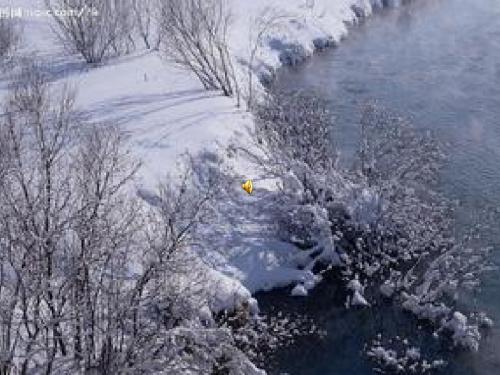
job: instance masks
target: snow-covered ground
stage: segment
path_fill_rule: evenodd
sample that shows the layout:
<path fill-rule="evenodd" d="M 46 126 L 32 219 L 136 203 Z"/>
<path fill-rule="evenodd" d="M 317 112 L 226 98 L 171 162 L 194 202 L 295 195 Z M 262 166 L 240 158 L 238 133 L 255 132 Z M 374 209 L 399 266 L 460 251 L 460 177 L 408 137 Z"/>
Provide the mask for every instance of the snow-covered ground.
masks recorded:
<path fill-rule="evenodd" d="M 75 56 L 66 56 L 51 30 L 52 20 L 46 16 L 23 18 L 24 38 L 23 53 L 36 53 L 45 63 L 55 83 L 70 82 L 78 90 L 77 105 L 92 121 L 118 123 L 130 136 L 130 147 L 143 162 L 138 183 L 142 189 L 154 188 L 158 181 L 176 170 L 179 155 L 185 152 L 195 154 L 205 150 L 222 154 L 230 143 L 246 144 L 253 124 L 251 115 L 243 109 L 237 108 L 233 99 L 221 96 L 218 92 L 205 92 L 194 75 L 162 60 L 158 53 L 142 51 L 110 61 L 101 67 L 89 68 Z M 300 257 L 299 251 L 275 239 L 271 220 L 261 208 L 265 203 L 266 190 L 273 185 L 259 182 L 257 171 L 241 156 L 236 155 L 230 162 L 241 178 L 257 178 L 254 196 L 247 196 L 239 187 L 241 180 L 236 178 L 231 188 L 232 200 L 225 207 L 226 212 L 213 228 L 214 240 L 203 255 L 210 264 L 230 278 L 220 276 L 219 271 L 213 271 L 223 286 L 217 288 L 218 309 L 232 303 L 235 294 L 243 298 L 249 298 L 251 292 L 302 281 L 295 294 L 305 294 L 304 285 L 311 286 L 316 281 L 310 271 L 299 271 L 295 268 Z M 266 8 L 272 7 L 276 13 L 286 15 L 285 22 L 268 34 L 258 52 L 254 67 L 258 73 L 271 73 L 290 60 L 298 61 L 312 54 L 316 47 L 339 42 L 347 33 L 346 23 L 354 23 L 360 14 L 370 15 L 373 6 L 381 6 L 381 0 L 228 0 L 233 16 L 228 44 L 239 75 L 244 80 L 250 47 L 249 36 L 252 26 Z M 0 0 L 1 8 L 44 9 L 44 0 Z M 5 77 L 0 86 L 2 96 L 6 92 Z"/>

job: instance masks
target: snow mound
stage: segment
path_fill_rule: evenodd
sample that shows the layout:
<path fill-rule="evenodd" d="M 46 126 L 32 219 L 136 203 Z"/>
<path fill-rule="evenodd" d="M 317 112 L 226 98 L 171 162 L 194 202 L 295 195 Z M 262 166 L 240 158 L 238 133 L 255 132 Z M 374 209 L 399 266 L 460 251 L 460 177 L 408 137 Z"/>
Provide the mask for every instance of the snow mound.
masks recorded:
<path fill-rule="evenodd" d="M 308 295 L 308 291 L 307 290 L 303 284 L 298 284 L 292 289 L 291 294 L 293 296 L 306 296 Z"/>

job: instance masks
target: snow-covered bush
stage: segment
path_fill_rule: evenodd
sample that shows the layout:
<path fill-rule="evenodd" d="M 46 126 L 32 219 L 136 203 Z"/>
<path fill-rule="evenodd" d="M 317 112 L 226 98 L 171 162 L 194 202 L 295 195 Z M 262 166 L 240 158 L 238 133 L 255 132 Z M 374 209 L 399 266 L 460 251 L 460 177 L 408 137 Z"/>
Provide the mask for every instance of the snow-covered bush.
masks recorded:
<path fill-rule="evenodd" d="M 276 196 L 277 219 L 282 237 L 303 248 L 317 247 L 320 251 L 333 251 L 333 242 L 330 221 L 343 213 L 344 196 L 349 190 L 349 184 L 335 168 L 337 155 L 332 145 L 331 134 L 333 126 L 332 116 L 328 110 L 327 104 L 317 93 L 302 91 L 298 92 L 273 92 L 255 107 L 256 123 L 256 141 L 264 151 L 265 157 L 257 161 L 269 175 L 280 178 L 280 194 Z"/>
<path fill-rule="evenodd" d="M 194 73 L 206 90 L 221 90 L 225 96 L 239 95 L 238 85 L 235 79 L 234 70 L 231 57 L 229 53 L 227 42 L 231 18 L 227 3 L 222 0 L 166 0 L 161 3 L 159 26 L 162 35 L 161 44 L 165 58 Z"/>
<path fill-rule="evenodd" d="M 462 238 L 457 238 L 454 233 L 454 205 L 434 188 L 443 156 L 440 147 L 430 135 L 417 133 L 407 121 L 373 105 L 366 108 L 362 118 L 358 170 L 369 189 L 377 194 L 383 205 L 376 220 L 361 224 L 359 228 L 362 232 L 361 254 L 355 271 L 362 273 L 367 280 L 373 279 L 373 268 L 383 282 L 379 289 L 384 296 L 392 296 L 399 290 L 398 299 L 404 309 L 445 328 L 456 326 L 444 322 L 454 318 L 455 301 L 463 290 L 478 287 L 479 276 L 486 268 L 489 249 L 477 242 L 477 234 L 467 234 Z M 476 325 L 468 325 L 473 335 L 468 335 L 466 340 L 453 340 L 457 343 L 472 349 L 477 348 L 480 336 Z"/>
<path fill-rule="evenodd" d="M 412 346 L 407 339 L 402 339 L 398 337 L 391 340 L 386 340 L 379 334 L 377 338 L 370 343 L 366 350 L 366 355 L 378 365 L 377 370 L 384 372 L 388 370 L 390 373 L 409 374 L 422 374 L 431 373 L 445 366 L 446 362 L 441 359 L 427 359 L 423 356 L 419 347 Z M 389 343 L 383 341 L 391 341 Z"/>
<path fill-rule="evenodd" d="M 87 63 L 99 63 L 111 56 L 129 52 L 133 47 L 131 37 L 133 22 L 132 6 L 129 0 L 45 0 L 52 16 L 57 26 L 55 30 L 58 38 L 64 47 L 71 53 L 79 53 Z"/>
<path fill-rule="evenodd" d="M 325 102 L 313 94 L 295 93 L 277 93 L 264 101 L 257 109 L 256 143 L 262 145 L 264 157 L 256 158 L 264 170 L 280 181 L 275 207 L 280 233 L 283 238 L 308 251 L 309 262 L 305 264 L 306 269 L 313 269 L 320 264 L 333 264 L 346 284 L 347 305 L 375 306 L 378 298 L 391 298 L 403 309 L 434 324 L 438 333 L 451 332 L 454 344 L 476 349 L 480 338 L 478 319 L 457 312 L 456 300 L 460 290 L 478 286 L 480 273 L 485 269 L 488 250 L 474 242 L 477 236 L 455 237 L 453 229 L 454 205 L 434 188 L 444 157 L 440 146 L 430 134 L 420 134 L 404 119 L 376 106 L 368 106 L 363 115 L 360 128 L 360 147 L 352 170 L 338 167 L 330 133 L 333 125 Z M 298 294 L 305 294 L 300 289 L 294 290 Z"/>
<path fill-rule="evenodd" d="M 265 142 L 267 148 L 274 154 L 276 159 L 281 159 L 285 162 L 297 164 L 301 163 L 313 171 L 318 172 L 325 171 L 333 166 L 336 160 L 336 155 L 332 140 L 332 133 L 334 126 L 333 118 L 328 108 L 328 103 L 321 97 L 319 93 L 307 91 L 275 91 L 268 94 L 261 103 L 257 105 L 254 111 L 256 118 L 256 137 L 261 142 Z"/>
<path fill-rule="evenodd" d="M 438 145 L 430 135 L 417 133 L 409 123 L 385 110 L 370 105 L 364 112 L 361 122 L 360 145 L 352 177 L 358 187 L 354 192 L 349 208 L 351 229 L 350 237 L 355 243 L 348 252 L 353 261 L 349 271 L 371 278 L 376 274 L 388 276 L 401 271 L 423 257 L 440 249 L 442 245 L 448 244 L 450 234 L 451 206 L 444 197 L 433 190 L 433 185 L 443 156 Z"/>

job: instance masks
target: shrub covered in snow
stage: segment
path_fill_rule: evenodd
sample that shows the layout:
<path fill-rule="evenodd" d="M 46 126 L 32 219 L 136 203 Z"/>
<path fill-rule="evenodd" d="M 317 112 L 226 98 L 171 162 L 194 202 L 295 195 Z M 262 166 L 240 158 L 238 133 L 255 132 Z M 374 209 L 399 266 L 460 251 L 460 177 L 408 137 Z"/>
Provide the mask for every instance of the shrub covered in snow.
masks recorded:
<path fill-rule="evenodd" d="M 266 143 L 266 145 L 274 154 L 285 162 L 301 163 L 315 172 L 325 171 L 335 163 L 336 157 L 335 151 L 332 147 L 331 136 L 334 125 L 332 115 L 329 110 L 327 102 L 317 93 L 305 91 L 275 91 L 267 95 L 261 104 L 257 106 L 255 110 L 257 125 L 257 137 Z"/>
<path fill-rule="evenodd" d="M 303 248 L 315 248 L 321 252 L 334 252 L 334 242 L 330 222 L 343 212 L 344 195 L 349 192 L 349 183 L 335 168 L 337 156 L 331 142 L 331 133 L 333 126 L 332 117 L 328 110 L 327 103 L 314 93 L 308 92 L 275 92 L 268 96 L 256 109 L 256 141 L 264 151 L 264 157 L 258 158 L 258 162 L 269 175 L 279 177 L 281 181 L 279 188 L 280 192 L 276 197 L 276 214 L 282 237 Z"/>
<path fill-rule="evenodd" d="M 256 111 L 257 121 L 256 140 L 264 150 L 264 157 L 256 158 L 264 170 L 281 181 L 279 193 L 275 197 L 275 209 L 281 237 L 308 251 L 309 262 L 305 264 L 306 269 L 317 270 L 320 265 L 334 265 L 346 283 L 347 305 L 369 306 L 379 298 L 391 298 L 404 309 L 413 313 L 419 319 L 426 319 L 436 325 L 439 332 L 451 332 L 455 344 L 476 350 L 480 338 L 477 319 L 469 321 L 463 314 L 455 312 L 455 296 L 464 288 L 477 285 L 479 275 L 485 268 L 488 250 L 474 243 L 474 235 L 457 240 L 453 233 L 453 204 L 433 189 L 444 157 L 439 145 L 430 134 L 420 134 L 404 119 L 374 105 L 368 106 L 364 112 L 360 126 L 360 144 L 354 168 L 347 170 L 341 169 L 336 162 L 336 155 L 331 136 L 333 124 L 325 102 L 312 93 L 275 93 L 265 100 Z M 294 295 L 305 295 L 307 291 L 298 284 L 293 291 Z"/>
<path fill-rule="evenodd" d="M 110 56 L 117 55 L 127 52 L 133 47 L 133 42 L 130 37 L 133 27 L 132 4 L 127 0 L 44 0 L 56 24 L 55 32 L 62 45 L 71 53 L 78 53 L 88 63 L 99 63 Z"/>
<path fill-rule="evenodd" d="M 363 232 L 363 249 L 369 256 L 364 256 L 364 270 L 371 269 L 373 265 L 373 254 L 377 257 L 375 262 L 380 268 L 378 273 L 383 281 L 379 290 L 387 297 L 394 296 L 404 309 L 413 313 L 419 318 L 428 320 L 440 327 L 446 328 L 461 326 L 468 333 L 454 339 L 454 343 L 472 349 L 477 349 L 480 337 L 476 323 L 451 325 L 445 321 L 456 321 L 457 312 L 451 315 L 457 299 L 462 291 L 478 286 L 480 273 L 486 269 L 489 250 L 476 241 L 478 234 L 475 227 L 462 238 L 456 238 L 453 232 L 454 206 L 451 202 L 433 189 L 443 157 L 440 147 L 429 134 L 419 134 L 405 120 L 373 105 L 365 110 L 361 125 L 361 144 L 359 152 L 359 171 L 369 189 L 376 192 L 382 202 L 382 208 L 376 221 L 372 221 Z M 368 279 L 372 275 L 364 272 Z"/>
<path fill-rule="evenodd" d="M 441 368 L 447 364 L 441 359 L 426 359 L 422 354 L 420 348 L 410 345 L 407 339 L 396 338 L 389 343 L 385 344 L 381 335 L 378 335 L 377 339 L 373 340 L 366 350 L 366 355 L 377 364 L 379 370 L 383 372 L 387 370 L 392 373 L 409 374 L 425 374 Z M 393 347 L 397 349 L 389 348 L 388 344 Z"/>

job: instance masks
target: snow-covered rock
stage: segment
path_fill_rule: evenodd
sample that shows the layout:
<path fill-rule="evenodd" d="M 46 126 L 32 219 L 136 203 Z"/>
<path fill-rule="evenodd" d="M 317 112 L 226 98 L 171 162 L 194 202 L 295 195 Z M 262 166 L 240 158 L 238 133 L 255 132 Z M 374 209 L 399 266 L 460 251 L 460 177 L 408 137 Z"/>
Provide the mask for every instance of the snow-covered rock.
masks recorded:
<path fill-rule="evenodd" d="M 351 303 L 352 306 L 369 306 L 369 304 L 365 298 L 359 291 L 355 291 L 352 298 Z"/>
<path fill-rule="evenodd" d="M 236 307 L 246 304 L 248 307 L 251 314 L 258 314 L 258 308 L 257 301 L 252 297 L 250 292 L 237 280 L 211 268 L 208 268 L 208 281 L 207 290 L 211 291 L 209 299 L 209 303 L 210 307 L 213 312 L 219 312 L 225 310 L 232 310 Z"/>
<path fill-rule="evenodd" d="M 494 323 L 492 319 L 487 316 L 486 313 L 482 312 L 481 311 L 478 315 L 478 322 L 481 327 L 489 328 L 493 327 Z"/>
<path fill-rule="evenodd" d="M 360 282 L 359 281 L 357 277 L 356 277 L 350 281 L 347 285 L 347 289 L 352 291 L 352 296 L 348 305 L 355 306 L 368 306 L 370 305 L 366 299 L 363 294 L 364 290 L 364 288 Z"/>
<path fill-rule="evenodd" d="M 298 284 L 292 289 L 291 294 L 293 296 L 306 296 L 308 295 L 308 291 L 307 290 L 303 284 Z"/>

